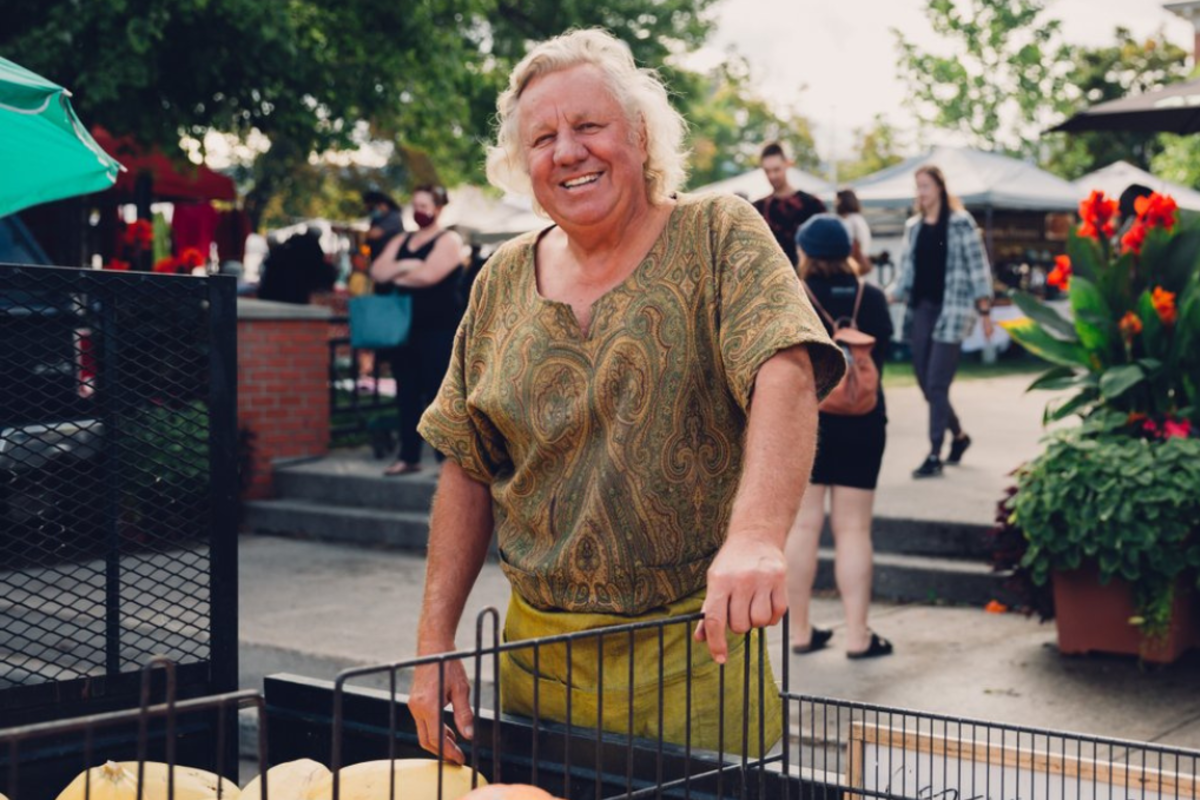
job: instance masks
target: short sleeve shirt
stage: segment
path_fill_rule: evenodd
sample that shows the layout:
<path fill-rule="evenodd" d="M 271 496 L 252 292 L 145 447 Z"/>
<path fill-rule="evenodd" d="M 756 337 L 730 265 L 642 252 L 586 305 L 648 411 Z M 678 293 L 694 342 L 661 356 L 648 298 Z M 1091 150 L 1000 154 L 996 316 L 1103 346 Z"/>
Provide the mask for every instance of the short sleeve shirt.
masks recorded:
<path fill-rule="evenodd" d="M 763 217 L 779 245 L 793 265 L 798 264 L 798 253 L 795 239 L 798 229 L 812 216 L 826 211 L 826 205 L 818 198 L 801 190 L 782 198 L 769 195 L 754 202 L 754 206 Z"/>
<path fill-rule="evenodd" d="M 442 388 L 420 422 L 421 435 L 475 479 L 490 486 L 503 569 L 516 590 L 530 605 L 547 610 L 640 614 L 701 590 L 708 566 L 724 540 L 741 471 L 747 415 L 758 368 L 778 350 L 808 344 L 820 397 L 838 382 L 846 366 L 802 292 L 798 279 L 751 205 L 731 196 L 680 197 L 662 234 L 630 277 L 595 302 L 589 333 L 583 336 L 570 306 L 540 297 L 533 262 L 539 234 L 527 234 L 500 247 L 476 280 Z"/>

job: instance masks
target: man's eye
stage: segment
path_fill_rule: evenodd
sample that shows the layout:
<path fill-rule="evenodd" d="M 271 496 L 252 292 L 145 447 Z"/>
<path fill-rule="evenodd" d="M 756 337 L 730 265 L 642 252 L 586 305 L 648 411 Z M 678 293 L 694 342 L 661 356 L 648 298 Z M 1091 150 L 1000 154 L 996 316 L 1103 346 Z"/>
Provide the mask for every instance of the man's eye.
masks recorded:
<path fill-rule="evenodd" d="M 536 138 L 533 143 L 534 147 L 543 145 L 549 142 L 553 137 L 553 136 L 549 134 L 545 134 Z"/>

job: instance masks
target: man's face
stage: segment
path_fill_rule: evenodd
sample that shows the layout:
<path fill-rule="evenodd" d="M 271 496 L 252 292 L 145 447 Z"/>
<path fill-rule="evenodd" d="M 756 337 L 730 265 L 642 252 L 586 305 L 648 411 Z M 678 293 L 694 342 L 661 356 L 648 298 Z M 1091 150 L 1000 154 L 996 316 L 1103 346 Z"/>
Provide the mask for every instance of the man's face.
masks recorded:
<path fill-rule="evenodd" d="M 787 185 L 787 162 L 783 157 L 776 155 L 771 155 L 762 159 L 761 164 L 763 170 L 774 191 L 778 192 L 784 189 Z"/>

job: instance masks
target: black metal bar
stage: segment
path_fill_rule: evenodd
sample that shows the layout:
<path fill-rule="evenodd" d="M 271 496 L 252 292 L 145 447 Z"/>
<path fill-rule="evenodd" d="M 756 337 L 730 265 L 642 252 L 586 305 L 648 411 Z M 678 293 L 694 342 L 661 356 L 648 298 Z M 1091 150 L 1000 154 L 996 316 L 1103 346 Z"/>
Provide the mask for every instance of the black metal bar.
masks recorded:
<path fill-rule="evenodd" d="M 119 377 L 119 368 L 121 361 L 121 341 L 118 327 L 115 291 L 100 296 L 100 305 L 102 358 L 98 366 L 96 378 L 96 395 L 105 435 L 104 462 L 104 478 L 107 507 L 108 544 L 105 555 L 105 672 L 110 676 L 120 674 L 121 610 L 120 584 L 121 576 L 120 532 L 122 483 L 121 446 L 121 414 L 122 382 Z"/>
<path fill-rule="evenodd" d="M 237 336 L 236 279 L 230 276 L 216 276 L 205 279 L 209 339 L 208 436 L 210 495 L 208 542 L 209 554 L 209 632 L 210 692 L 221 693 L 235 690 L 238 686 L 238 566 L 237 542 L 238 528 L 239 463 L 237 423 Z M 228 751 L 222 756 L 233 773 L 220 776 L 237 778 L 238 744 L 236 735 L 222 738 Z M 227 724 L 237 725 L 235 718 Z"/>

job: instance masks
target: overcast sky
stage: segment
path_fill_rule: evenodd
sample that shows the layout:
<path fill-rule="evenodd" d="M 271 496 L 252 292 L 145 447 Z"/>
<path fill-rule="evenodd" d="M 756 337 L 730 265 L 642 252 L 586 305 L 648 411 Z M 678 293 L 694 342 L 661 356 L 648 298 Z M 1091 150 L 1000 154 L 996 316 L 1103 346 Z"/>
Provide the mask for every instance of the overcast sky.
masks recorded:
<path fill-rule="evenodd" d="M 748 58 L 759 93 L 775 104 L 793 106 L 815 123 L 818 151 L 827 159 L 835 145 L 841 156 L 853 143 L 852 129 L 868 125 L 876 113 L 882 113 L 901 129 L 912 126 L 912 115 L 903 106 L 905 88 L 897 78 L 894 27 L 919 46 L 940 51 L 945 47 L 931 30 L 923 12 L 925 0 L 726 0 L 718 9 L 718 29 L 711 43 L 688 62 L 699 68 L 718 62 L 729 45 Z M 1170 41 L 1192 52 L 1193 25 L 1163 9 L 1161 0 L 1048 0 L 1046 16 L 1062 20 L 1064 39 L 1074 44 L 1101 45 L 1113 42 L 1115 27 L 1125 26 L 1139 36 L 1148 36 L 1162 28 Z"/>

